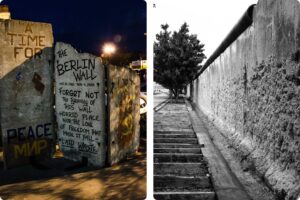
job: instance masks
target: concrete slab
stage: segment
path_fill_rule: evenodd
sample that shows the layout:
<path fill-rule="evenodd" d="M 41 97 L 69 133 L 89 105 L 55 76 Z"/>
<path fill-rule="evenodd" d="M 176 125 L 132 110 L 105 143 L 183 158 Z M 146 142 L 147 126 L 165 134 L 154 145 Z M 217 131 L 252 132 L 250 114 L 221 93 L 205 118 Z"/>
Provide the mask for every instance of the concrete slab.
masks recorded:
<path fill-rule="evenodd" d="M 154 190 L 155 192 L 154 197 L 157 199 L 214 199 L 215 195 L 212 191 L 212 187 L 209 174 L 206 163 L 201 153 L 201 149 L 195 134 L 193 131 L 188 112 L 185 104 L 175 104 L 171 103 L 166 105 L 163 109 L 156 113 L 155 112 L 154 133 Z"/>
<path fill-rule="evenodd" d="M 108 148 L 107 154 L 109 155 L 107 160 L 110 165 L 112 165 L 118 162 L 123 159 L 127 156 L 135 153 L 139 146 L 140 136 L 140 98 L 139 100 L 140 92 L 140 80 L 139 76 L 136 71 L 124 67 L 110 66 L 107 68 L 108 84 L 107 88 L 108 94 L 108 105 L 109 121 Z"/>
<path fill-rule="evenodd" d="M 107 134 L 105 128 L 105 102 L 104 85 L 105 70 L 100 58 L 87 53 L 79 53 L 70 45 L 58 41 L 55 46 L 55 102 L 57 117 L 58 131 L 58 140 L 65 157 L 74 161 L 80 161 L 87 158 L 89 164 L 97 166 L 104 167 L 106 158 L 106 140 Z"/>
<path fill-rule="evenodd" d="M 197 138 L 158 138 L 160 139 L 154 138 L 154 143 L 181 143 L 194 144 L 198 144 L 198 142 Z"/>
<path fill-rule="evenodd" d="M 155 143 L 154 146 L 154 148 L 199 148 L 199 145 L 197 144 L 188 144 L 172 143 Z"/>
<path fill-rule="evenodd" d="M 154 134 L 194 134 L 194 131 L 191 129 L 187 129 L 181 130 L 183 129 L 178 129 L 176 130 L 154 130 Z"/>
<path fill-rule="evenodd" d="M 212 188 L 212 186 L 210 180 L 208 176 L 197 177 L 191 176 L 184 176 L 186 177 L 178 176 L 167 176 L 161 175 L 163 176 L 154 176 L 154 186 L 155 186 L 154 190 L 158 192 L 175 191 L 200 191 L 204 189 L 211 188 Z"/>
<path fill-rule="evenodd" d="M 191 131 L 192 130 L 191 127 L 193 126 L 176 125 L 169 126 L 163 125 L 156 125 L 154 128 L 155 132 L 156 130 L 160 130 L 175 131 L 182 130 L 187 131 L 187 130 Z"/>
<path fill-rule="evenodd" d="M 194 134 L 188 134 L 190 133 L 186 134 L 172 134 L 174 133 L 166 134 L 158 134 L 154 133 L 154 138 L 158 138 L 156 139 L 161 138 L 196 138 L 196 135 Z"/>
<path fill-rule="evenodd" d="M 157 200 L 175 200 L 173 199 L 180 200 L 215 200 L 215 193 L 210 191 L 200 191 L 198 192 L 155 192 L 154 194 L 154 198 Z"/>
<path fill-rule="evenodd" d="M 154 148 L 154 153 L 192 153 L 197 154 L 201 153 L 201 148 L 197 147 L 195 148 Z"/>
<path fill-rule="evenodd" d="M 1 100 L 0 111 L 1 127 L 0 138 L 2 134 L 2 141 L 4 149 L 4 154 L 5 166 L 9 168 L 30 163 L 30 159 L 43 160 L 51 157 L 54 147 L 55 140 L 53 115 L 54 117 L 53 100 L 53 36 L 51 24 L 26 21 L 16 20 L 0 20 L 0 76 L 1 80 L 0 89 L 0 102 Z"/>
<path fill-rule="evenodd" d="M 209 173 L 208 172 L 206 165 L 203 163 L 158 163 L 160 164 L 155 163 L 154 166 L 154 175 L 166 175 L 185 176 L 205 176 Z"/>
<path fill-rule="evenodd" d="M 203 156 L 202 154 L 186 153 L 154 153 L 154 163 L 166 163 L 171 162 L 175 163 L 179 162 L 180 163 L 185 162 L 189 163 L 196 162 L 203 162 Z"/>

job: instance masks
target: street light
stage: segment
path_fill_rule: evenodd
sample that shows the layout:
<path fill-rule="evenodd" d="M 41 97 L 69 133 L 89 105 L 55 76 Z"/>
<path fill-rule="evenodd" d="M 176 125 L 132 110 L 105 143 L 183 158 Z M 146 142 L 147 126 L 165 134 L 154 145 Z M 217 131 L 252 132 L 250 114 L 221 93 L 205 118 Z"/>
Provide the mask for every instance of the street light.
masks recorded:
<path fill-rule="evenodd" d="M 107 42 L 109 43 L 105 43 L 102 47 L 102 52 L 101 56 L 103 60 L 103 63 L 108 66 L 109 64 L 111 55 L 115 53 L 116 49 L 116 47 L 114 43 Z"/>
<path fill-rule="evenodd" d="M 111 43 L 105 43 L 102 48 L 102 49 L 104 56 L 109 56 L 113 54 L 114 52 L 115 54 L 116 48 L 115 44 Z"/>

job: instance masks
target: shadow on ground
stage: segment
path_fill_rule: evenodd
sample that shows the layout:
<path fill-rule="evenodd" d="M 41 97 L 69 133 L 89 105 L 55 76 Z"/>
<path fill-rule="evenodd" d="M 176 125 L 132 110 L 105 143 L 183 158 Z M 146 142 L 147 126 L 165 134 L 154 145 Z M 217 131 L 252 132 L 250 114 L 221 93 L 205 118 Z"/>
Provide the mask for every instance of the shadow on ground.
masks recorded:
<path fill-rule="evenodd" d="M 99 199 L 103 200 L 108 199 L 122 199 L 126 200 L 137 199 L 144 199 L 146 196 L 146 162 L 145 145 L 142 141 L 139 152 L 134 157 L 128 158 L 122 162 L 116 165 L 100 169 L 93 167 L 83 167 L 69 171 L 64 169 L 77 164 L 62 158 L 57 158 L 42 164 L 48 167 L 45 168 L 37 167 L 29 165 L 15 169 L 3 170 L 3 162 L 0 171 L 0 196 L 3 200 L 10 199 Z"/>

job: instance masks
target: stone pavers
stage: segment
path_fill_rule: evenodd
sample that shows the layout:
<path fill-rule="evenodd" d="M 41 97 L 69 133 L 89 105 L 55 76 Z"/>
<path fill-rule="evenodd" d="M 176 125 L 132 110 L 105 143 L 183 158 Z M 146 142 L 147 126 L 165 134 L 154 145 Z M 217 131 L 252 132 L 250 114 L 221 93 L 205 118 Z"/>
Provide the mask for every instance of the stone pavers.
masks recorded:
<path fill-rule="evenodd" d="M 158 111 L 154 113 L 154 196 L 156 200 L 165 199 L 196 199 L 211 200 L 215 199 L 215 193 L 212 186 L 210 177 L 207 166 L 207 163 L 203 157 L 201 150 L 201 147 L 193 130 L 188 111 L 186 105 L 182 103 L 168 103 Z"/>

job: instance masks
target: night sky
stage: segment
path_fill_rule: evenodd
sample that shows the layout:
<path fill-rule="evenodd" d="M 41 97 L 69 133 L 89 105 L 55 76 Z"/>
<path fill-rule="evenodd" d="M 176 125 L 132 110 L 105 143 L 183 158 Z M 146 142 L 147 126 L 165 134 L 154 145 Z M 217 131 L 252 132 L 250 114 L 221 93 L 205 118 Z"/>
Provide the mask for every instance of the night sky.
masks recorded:
<path fill-rule="evenodd" d="M 79 52 L 88 52 L 97 55 L 101 55 L 101 47 L 104 42 L 114 42 L 120 49 L 124 49 L 128 51 L 135 51 L 146 52 L 146 36 L 143 34 L 146 33 L 146 2 L 143 0 L 114 0 L 110 1 L 92 0 L 77 1 L 71 0 L 3 0 L 2 4 L 8 5 L 11 13 L 12 19 L 27 20 L 31 21 L 52 23 L 52 25 L 55 41 L 60 41 L 69 43 L 75 47 Z"/>

